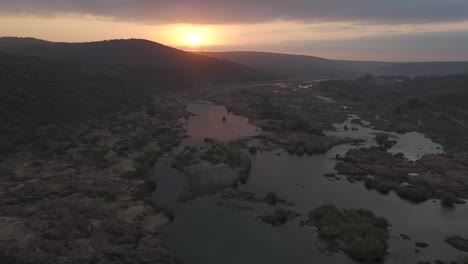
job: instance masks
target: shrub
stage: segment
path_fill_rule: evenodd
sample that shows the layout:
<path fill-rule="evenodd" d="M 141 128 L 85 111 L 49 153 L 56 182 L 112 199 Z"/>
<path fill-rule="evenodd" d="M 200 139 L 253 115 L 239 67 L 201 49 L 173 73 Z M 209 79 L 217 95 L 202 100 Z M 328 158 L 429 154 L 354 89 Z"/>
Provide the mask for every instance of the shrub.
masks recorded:
<path fill-rule="evenodd" d="M 318 233 L 320 237 L 327 239 L 334 239 L 338 237 L 340 232 L 337 226 L 331 225 L 329 226 L 324 226 L 321 228 L 320 228 Z"/>
<path fill-rule="evenodd" d="M 175 214 L 173 210 L 171 209 L 166 205 L 158 203 L 154 201 L 153 200 L 151 204 L 154 210 L 154 211 L 159 212 L 163 212 L 168 218 L 171 222 L 175 220 Z"/>
<path fill-rule="evenodd" d="M 449 194 L 444 194 L 442 197 L 441 204 L 442 206 L 447 207 L 453 207 L 457 200 L 453 195 Z"/>
<path fill-rule="evenodd" d="M 393 188 L 393 187 L 390 183 L 386 182 L 379 182 L 376 187 L 376 190 L 381 194 L 387 195 Z"/>
<path fill-rule="evenodd" d="M 268 192 L 265 198 L 265 199 L 269 204 L 274 205 L 277 203 L 278 198 L 276 193 L 272 192 Z"/>
<path fill-rule="evenodd" d="M 359 260 L 365 261 L 369 261 L 381 259 L 387 254 L 387 243 L 373 236 L 358 236 L 346 243 L 345 252 L 351 256 Z"/>
<path fill-rule="evenodd" d="M 386 142 L 384 141 L 387 141 L 389 137 L 387 134 L 377 134 L 375 137 L 375 139 L 377 143 L 377 144 L 382 145 Z"/>
<path fill-rule="evenodd" d="M 210 152 L 213 154 L 208 154 L 209 149 L 201 158 L 208 161 L 214 165 L 216 165 L 220 163 L 221 161 L 222 160 L 218 157 L 216 155 L 214 151 Z"/>
<path fill-rule="evenodd" d="M 275 219 L 281 223 L 286 223 L 288 219 L 288 213 L 285 209 L 281 208 L 275 210 L 273 216 L 274 214 Z"/>
<path fill-rule="evenodd" d="M 155 177 L 146 177 L 144 180 L 143 184 L 143 188 L 142 188 L 145 193 L 150 193 L 154 192 L 157 186 L 156 181 L 154 178 Z"/>
<path fill-rule="evenodd" d="M 214 139 L 208 138 L 204 138 L 204 142 L 207 143 L 213 143 L 216 141 Z"/>
<path fill-rule="evenodd" d="M 416 203 L 421 203 L 427 200 L 428 198 L 427 192 L 425 190 L 416 188 L 398 187 L 395 191 L 400 198 L 409 200 Z"/>
<path fill-rule="evenodd" d="M 257 148 L 255 146 L 251 146 L 250 148 L 249 146 L 249 152 L 252 154 L 256 154 L 257 152 Z"/>
<path fill-rule="evenodd" d="M 239 180 L 242 184 L 246 184 L 250 173 L 250 168 L 248 169 L 244 169 L 239 172 Z"/>
<path fill-rule="evenodd" d="M 371 178 L 367 178 L 365 181 L 365 186 L 366 188 L 371 190 L 376 188 L 377 184 L 377 181 L 376 180 Z"/>

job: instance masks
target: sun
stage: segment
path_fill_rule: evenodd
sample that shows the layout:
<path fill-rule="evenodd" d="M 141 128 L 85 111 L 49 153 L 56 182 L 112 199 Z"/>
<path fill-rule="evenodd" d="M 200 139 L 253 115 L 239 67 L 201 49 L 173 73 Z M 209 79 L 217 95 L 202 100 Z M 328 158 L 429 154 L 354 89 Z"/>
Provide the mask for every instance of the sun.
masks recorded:
<path fill-rule="evenodd" d="M 187 34 L 186 32 L 185 38 L 186 44 L 190 45 L 191 46 L 198 46 L 202 44 L 203 44 L 203 35 L 198 32 L 188 32 Z"/>

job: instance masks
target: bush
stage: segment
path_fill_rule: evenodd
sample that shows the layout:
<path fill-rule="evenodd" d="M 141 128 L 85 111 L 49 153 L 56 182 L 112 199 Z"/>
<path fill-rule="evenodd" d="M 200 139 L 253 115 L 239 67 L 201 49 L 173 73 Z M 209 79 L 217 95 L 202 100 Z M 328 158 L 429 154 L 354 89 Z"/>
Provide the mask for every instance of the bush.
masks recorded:
<path fill-rule="evenodd" d="M 274 205 L 277 203 L 278 197 L 276 193 L 272 192 L 268 192 L 265 198 L 265 199 L 269 204 Z"/>
<path fill-rule="evenodd" d="M 239 180 L 242 184 L 246 184 L 250 173 L 250 168 L 246 169 L 244 169 L 239 172 Z"/>
<path fill-rule="evenodd" d="M 427 192 L 425 190 L 416 188 L 400 187 L 398 187 L 395 191 L 400 198 L 404 199 L 409 200 L 416 203 L 421 203 L 427 200 L 428 198 Z"/>
<path fill-rule="evenodd" d="M 392 184 L 391 184 L 387 182 L 379 182 L 376 187 L 376 190 L 381 194 L 385 195 L 389 194 L 389 193 L 393 188 Z"/>
<path fill-rule="evenodd" d="M 245 159 L 240 166 L 241 166 L 241 168 L 239 174 L 239 180 L 242 184 L 246 184 L 249 176 L 250 175 L 251 167 L 251 162 L 249 159 Z"/>
<path fill-rule="evenodd" d="M 159 212 L 163 212 L 168 218 L 171 222 L 175 220 L 175 214 L 173 210 L 171 209 L 166 205 L 157 203 L 158 202 L 152 201 L 152 203 L 151 204 L 154 210 L 154 211 Z"/>
<path fill-rule="evenodd" d="M 442 197 L 441 204 L 442 206 L 447 207 L 454 207 L 454 205 L 457 201 L 457 200 L 453 195 L 449 194 L 444 194 Z"/>
<path fill-rule="evenodd" d="M 249 152 L 252 154 L 256 154 L 257 152 L 257 148 L 255 146 L 251 146 L 250 148 L 249 146 Z"/>
<path fill-rule="evenodd" d="M 345 252 L 351 256 L 359 260 L 366 261 L 371 261 L 381 259 L 387 254 L 387 243 L 373 236 L 358 236 L 348 242 L 346 245 Z"/>
<path fill-rule="evenodd" d="M 327 239 L 333 239 L 338 238 L 340 230 L 339 230 L 337 226 L 329 225 L 331 226 L 324 226 L 321 228 L 320 228 L 318 233 L 320 237 Z"/>
<path fill-rule="evenodd" d="M 146 193 L 153 193 L 156 189 L 157 186 L 156 181 L 154 178 L 155 177 L 148 177 L 144 179 L 143 186 L 143 191 Z"/>
<path fill-rule="evenodd" d="M 288 219 L 288 213 L 285 209 L 281 208 L 275 210 L 273 216 L 274 214 L 275 219 L 281 223 L 286 223 Z"/>
<path fill-rule="evenodd" d="M 213 143 L 216 141 L 214 139 L 208 138 L 204 138 L 204 142 L 207 143 Z"/>
<path fill-rule="evenodd" d="M 215 156 L 217 154 L 208 154 L 208 150 L 207 153 L 202 156 L 201 158 L 208 161 L 214 165 L 216 165 L 220 163 L 221 161 L 219 157 Z"/>
<path fill-rule="evenodd" d="M 384 141 L 387 141 L 389 137 L 387 134 L 377 134 L 375 137 L 375 139 L 377 143 L 377 144 L 382 145 L 386 142 Z"/>
<path fill-rule="evenodd" d="M 377 185 L 377 181 L 376 180 L 371 178 L 367 178 L 365 181 L 365 187 L 370 190 L 375 189 Z"/>

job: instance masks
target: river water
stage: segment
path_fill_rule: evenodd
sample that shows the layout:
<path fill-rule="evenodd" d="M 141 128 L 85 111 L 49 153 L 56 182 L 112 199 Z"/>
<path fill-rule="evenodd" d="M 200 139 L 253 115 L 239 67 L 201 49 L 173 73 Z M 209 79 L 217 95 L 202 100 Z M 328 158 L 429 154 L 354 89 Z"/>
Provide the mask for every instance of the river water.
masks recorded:
<path fill-rule="evenodd" d="M 305 218 L 310 210 L 324 204 L 333 204 L 340 208 L 366 208 L 387 219 L 391 222 L 389 245 L 389 253 L 384 263 L 415 263 L 419 261 L 452 260 L 465 254 L 443 242 L 447 236 L 455 234 L 468 237 L 468 206 L 464 205 L 451 209 L 442 208 L 438 202 L 429 201 L 417 205 L 400 199 L 393 192 L 387 195 L 382 195 L 374 191 L 367 190 L 362 183 L 351 183 L 342 176 L 340 181 L 323 177 L 323 173 L 334 172 L 336 154 L 342 155 L 355 146 L 348 144 L 335 146 L 325 154 L 299 157 L 290 155 L 283 150 L 263 151 L 251 156 L 252 170 L 247 184 L 240 186 L 241 190 L 252 192 L 259 196 L 263 196 L 268 192 L 276 192 L 280 197 L 297 204 L 290 209 L 302 213 L 302 217 L 275 228 L 255 218 L 266 212 L 270 213 L 280 206 L 234 201 L 234 205 L 249 207 L 249 211 L 228 206 L 216 195 L 200 198 L 184 203 L 177 203 L 177 196 L 187 182 L 184 174 L 174 169 L 170 165 L 175 155 L 184 146 L 200 142 L 206 137 L 227 141 L 243 137 L 253 136 L 259 133 L 256 127 L 248 123 L 248 119 L 228 113 L 224 107 L 207 104 L 188 104 L 187 109 L 196 115 L 187 120 L 186 127 L 190 137 L 186 139 L 168 155 L 160 159 L 155 166 L 158 188 L 153 197 L 158 201 L 167 204 L 175 210 L 176 220 L 161 229 L 161 238 L 171 248 L 182 263 L 194 264 L 283 263 L 305 264 L 316 263 L 355 263 L 344 254 L 324 255 L 314 246 L 316 234 L 312 228 L 298 226 L 299 221 Z M 442 148 L 420 133 L 397 134 L 389 133 L 399 142 L 389 151 L 405 153 L 406 157 L 414 160 L 425 154 L 442 152 Z M 339 137 L 361 138 L 367 140 L 362 146 L 375 145 L 374 134 L 384 132 L 350 123 L 351 118 L 343 124 L 335 124 L 336 130 L 326 133 Z M 415 242 L 429 242 L 429 247 L 422 249 L 420 253 L 415 253 Z M 412 240 L 402 240 L 399 235 L 403 233 L 410 236 Z M 359 130 L 343 130 L 345 125 Z"/>

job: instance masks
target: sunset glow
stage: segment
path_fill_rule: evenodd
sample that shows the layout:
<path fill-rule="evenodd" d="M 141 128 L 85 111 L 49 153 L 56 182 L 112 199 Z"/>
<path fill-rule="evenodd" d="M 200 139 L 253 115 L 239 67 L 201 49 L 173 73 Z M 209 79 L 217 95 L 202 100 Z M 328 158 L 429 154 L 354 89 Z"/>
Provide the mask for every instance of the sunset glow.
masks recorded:
<path fill-rule="evenodd" d="M 185 39 L 186 43 L 190 46 L 198 46 L 202 44 L 203 44 L 203 37 L 200 33 L 196 32 L 190 32 L 186 34 Z"/>
<path fill-rule="evenodd" d="M 339 59 L 400 61 L 461 60 L 468 59 L 468 46 L 456 44 L 468 42 L 468 20 L 465 12 L 468 8 L 468 2 L 436 1 L 430 5 L 412 5 L 406 1 L 388 2 L 377 2 L 358 8 L 349 2 L 350 8 L 336 8 L 333 2 L 299 1 L 289 9 L 284 2 L 274 1 L 266 7 L 261 1 L 253 1 L 251 5 L 240 2 L 230 5 L 218 4 L 208 5 L 203 1 L 196 1 L 189 7 L 178 5 L 176 1 L 166 2 L 164 11 L 154 13 L 156 2 L 149 1 L 142 5 L 133 5 L 129 2 L 123 1 L 102 9 L 101 1 L 80 5 L 73 4 L 72 0 L 63 0 L 63 5 L 53 5 L 46 1 L 44 5 L 34 4 L 21 5 L 21 10 L 17 8 L 24 0 L 0 2 L 0 35 L 5 36 L 33 37 L 52 41 L 67 42 L 83 42 L 110 39 L 143 38 L 181 49 L 213 51 L 251 50 L 310 55 Z M 411 8 L 423 8 L 417 12 L 404 11 Z"/>

